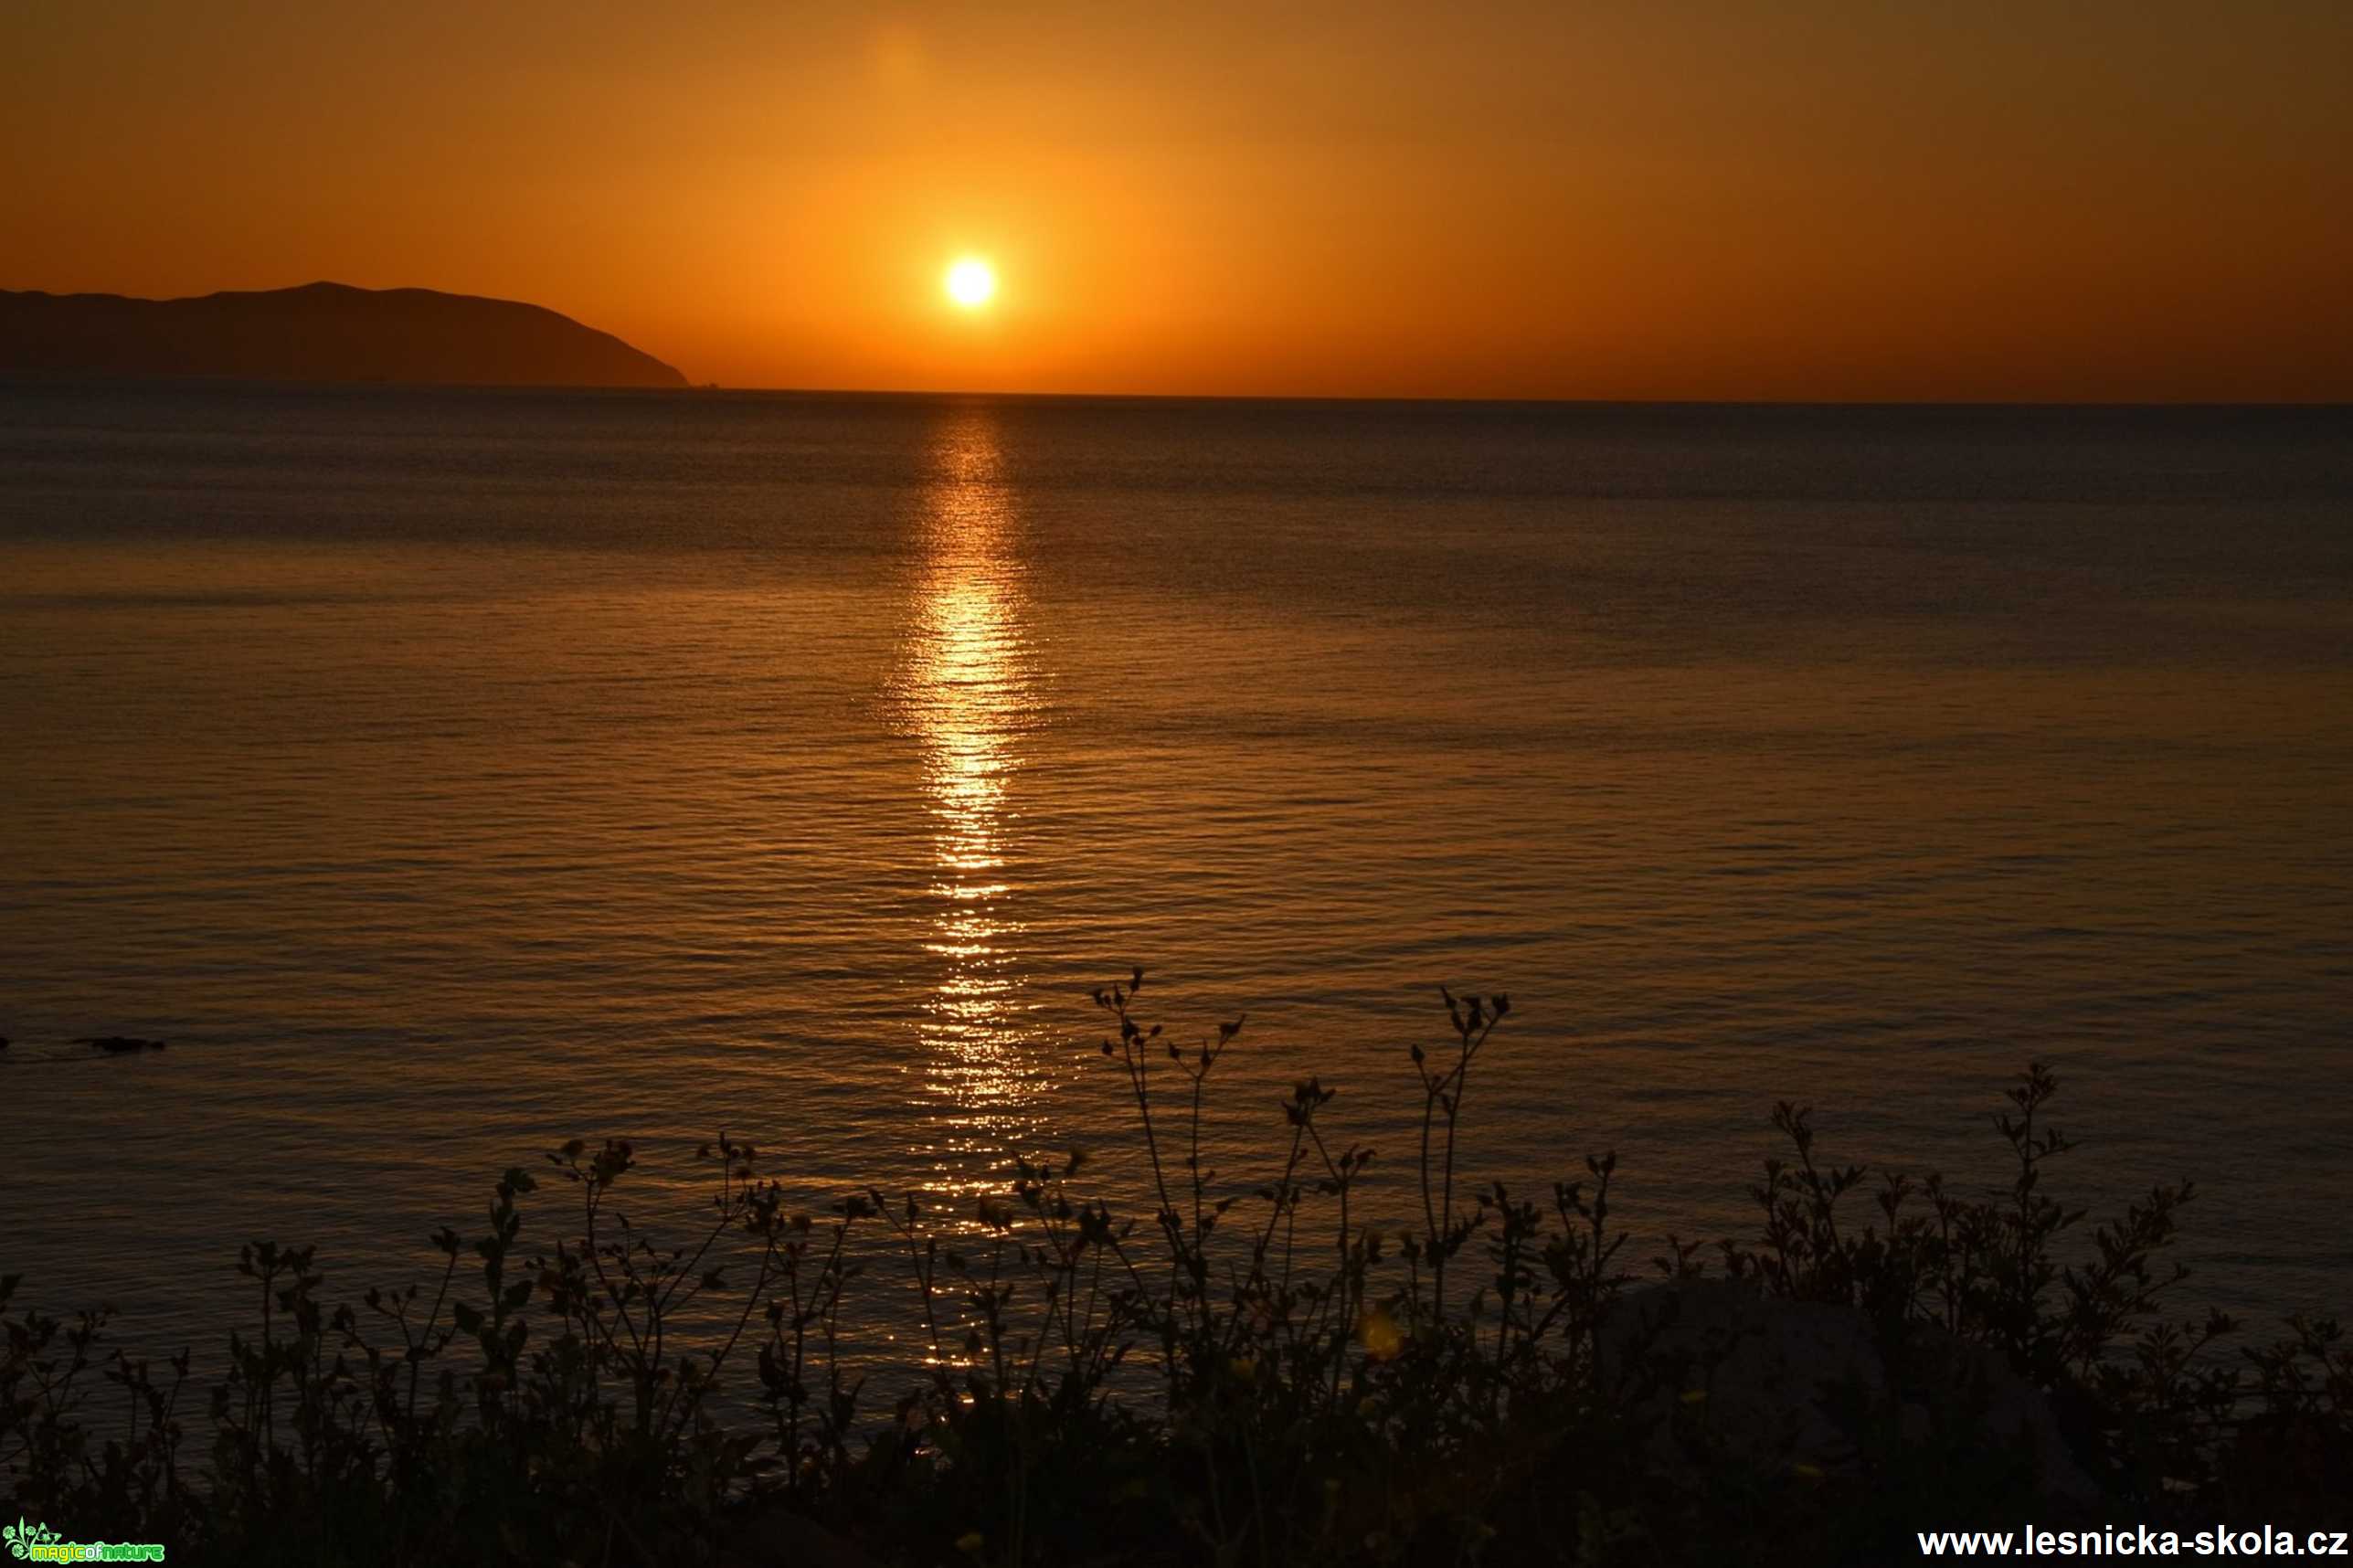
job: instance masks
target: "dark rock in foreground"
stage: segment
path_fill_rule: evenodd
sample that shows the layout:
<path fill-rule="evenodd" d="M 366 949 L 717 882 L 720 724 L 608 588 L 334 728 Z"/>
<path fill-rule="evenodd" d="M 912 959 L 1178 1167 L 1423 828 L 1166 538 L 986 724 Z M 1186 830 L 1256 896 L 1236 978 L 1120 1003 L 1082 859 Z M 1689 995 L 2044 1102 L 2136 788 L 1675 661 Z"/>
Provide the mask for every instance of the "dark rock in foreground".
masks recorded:
<path fill-rule="evenodd" d="M 0 374 L 238 377 L 261 379 L 464 385 L 684 387 L 681 373 L 616 338 L 536 305 L 418 289 L 375 291 L 323 282 L 282 291 L 219 292 L 196 298 L 159 301 L 109 295 L 0 291 Z"/>
<path fill-rule="evenodd" d="M 722 1568 L 753 1568 L 757 1565 L 789 1563 L 800 1568 L 880 1568 L 879 1562 L 854 1542 L 781 1507 L 767 1509 L 743 1524 L 723 1548 L 717 1560 Z"/>
<path fill-rule="evenodd" d="M 1602 1382 L 1651 1434 L 1651 1460 L 1664 1473 L 1688 1472 L 1697 1453 L 1712 1454 L 1763 1475 L 1851 1475 L 1860 1470 L 1854 1427 L 1858 1419 L 1907 1443 L 1927 1443 L 1934 1427 L 1961 1413 L 1975 1440 L 2014 1454 L 2042 1499 L 2076 1508 L 2097 1508 L 2103 1495 L 2070 1453 L 2046 1396 L 2016 1375 L 1998 1354 L 1921 1325 L 1903 1354 L 1892 1357 L 1863 1313 L 1853 1307 L 1770 1298 L 1738 1281 L 1681 1280 L 1628 1293 L 1604 1319 L 1598 1344 Z"/>

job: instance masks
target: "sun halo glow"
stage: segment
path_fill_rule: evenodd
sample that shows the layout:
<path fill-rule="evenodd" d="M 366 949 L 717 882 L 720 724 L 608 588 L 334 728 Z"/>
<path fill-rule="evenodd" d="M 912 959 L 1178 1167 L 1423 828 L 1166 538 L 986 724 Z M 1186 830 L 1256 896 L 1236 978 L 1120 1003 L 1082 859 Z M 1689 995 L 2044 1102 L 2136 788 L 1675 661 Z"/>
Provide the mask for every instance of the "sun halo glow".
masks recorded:
<path fill-rule="evenodd" d="M 996 291 L 997 281 L 993 268 L 985 260 L 968 256 L 954 262 L 946 273 L 945 287 L 949 299 L 958 305 L 968 310 L 977 309 L 986 304 Z"/>

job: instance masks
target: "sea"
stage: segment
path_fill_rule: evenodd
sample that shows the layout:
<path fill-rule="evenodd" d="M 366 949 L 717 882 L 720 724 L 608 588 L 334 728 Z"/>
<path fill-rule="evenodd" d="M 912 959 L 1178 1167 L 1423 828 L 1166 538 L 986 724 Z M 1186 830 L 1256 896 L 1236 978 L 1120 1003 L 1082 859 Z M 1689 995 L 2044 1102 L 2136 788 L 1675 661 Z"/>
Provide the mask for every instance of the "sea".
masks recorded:
<path fill-rule="evenodd" d="M 1462 1097 L 1461 1178 L 1539 1200 L 1609 1150 L 1632 1273 L 1684 1242 L 1751 1234 L 1775 1102 L 1812 1106 L 1820 1157 L 1995 1192 L 2012 1174 L 1992 1117 L 2030 1062 L 2059 1075 L 2050 1191 L 2099 1216 L 2187 1179 L 2178 1311 L 2226 1308 L 2265 1334 L 2284 1313 L 2353 1306 L 2353 415 L 2345 408 L 1641 406 L 396 389 L 256 385 L 0 384 L 0 1272 L 23 1274 L 15 1310 L 111 1306 L 120 1340 L 159 1356 L 250 1319 L 237 1249 L 259 1237 L 311 1245 L 330 1300 L 436 1273 L 435 1227 L 479 1234 L 492 1182 L 572 1138 L 631 1140 L 631 1223 L 682 1238 L 701 1223 L 714 1174 L 696 1146 L 726 1135 L 812 1213 L 865 1190 L 927 1192 L 951 1226 L 1006 1184 L 1014 1156 L 1087 1151 L 1084 1181 L 1150 1225 L 1136 1108 L 1091 993 L 1144 970 L 1136 1014 L 1189 1053 L 1242 1022 L 1207 1083 L 1200 1135 L 1210 1192 L 1248 1198 L 1280 1169 L 1295 1083 L 1336 1087 L 1323 1127 L 1377 1152 L 1362 1213 L 1408 1213 L 1423 1106 L 1408 1049 L 1452 1038 L 1440 990 L 1510 999 Z M 525 1250 L 569 1233 L 578 1192 L 551 1180 L 526 1200 Z M 1155 1057 L 1160 1131 L 1189 1137 L 1186 1081 Z M 164 1039 L 167 1049 L 114 1056 L 78 1042 L 110 1034 Z"/>

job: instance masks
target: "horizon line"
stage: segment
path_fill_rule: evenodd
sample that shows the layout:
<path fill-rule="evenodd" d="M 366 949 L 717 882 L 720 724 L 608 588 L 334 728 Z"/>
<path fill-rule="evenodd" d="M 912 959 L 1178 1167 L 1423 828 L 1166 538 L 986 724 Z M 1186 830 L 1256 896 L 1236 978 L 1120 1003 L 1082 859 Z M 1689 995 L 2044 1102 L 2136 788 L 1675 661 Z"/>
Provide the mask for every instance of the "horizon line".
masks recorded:
<path fill-rule="evenodd" d="M 758 386 L 692 381 L 684 387 L 609 388 L 583 387 L 578 390 L 639 392 L 662 396 L 711 392 L 811 397 L 910 399 L 961 397 L 1077 401 L 1436 404 L 1612 408 L 1861 408 L 2155 409 L 2165 408 L 2257 408 L 2353 409 L 2353 393 L 2337 398 L 2057 398 L 1940 397 L 1601 397 L 1462 394 L 1028 391 L 980 388 L 891 388 Z M 559 390 L 518 387 L 513 390 Z"/>
<path fill-rule="evenodd" d="M 2353 395 L 2332 398 L 2052 398 L 1982 397 L 1585 397 L 1519 395 L 1388 393 L 1068 391 L 949 387 L 883 387 L 759 386 L 690 380 L 683 387 L 306 379 L 223 376 L 131 376 L 80 372 L 13 372 L 0 367 L 0 386 L 26 387 L 51 385 L 238 388 L 292 387 L 639 397 L 725 396 L 816 399 L 902 401 L 956 399 L 1091 403 L 1222 403 L 1498 407 L 1629 409 L 1721 408 L 2157 411 L 2168 409 L 2353 411 Z"/>

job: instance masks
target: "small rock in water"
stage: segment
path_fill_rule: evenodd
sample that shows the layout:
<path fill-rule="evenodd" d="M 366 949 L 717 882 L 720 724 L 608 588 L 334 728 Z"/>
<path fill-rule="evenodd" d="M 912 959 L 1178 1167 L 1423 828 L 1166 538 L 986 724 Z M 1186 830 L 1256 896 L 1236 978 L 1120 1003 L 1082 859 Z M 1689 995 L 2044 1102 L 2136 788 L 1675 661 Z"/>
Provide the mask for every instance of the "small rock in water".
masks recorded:
<path fill-rule="evenodd" d="M 161 1040 L 116 1035 L 86 1037 L 77 1042 L 111 1054 L 128 1054 L 149 1050 L 160 1050 L 165 1048 L 166 1043 Z"/>

